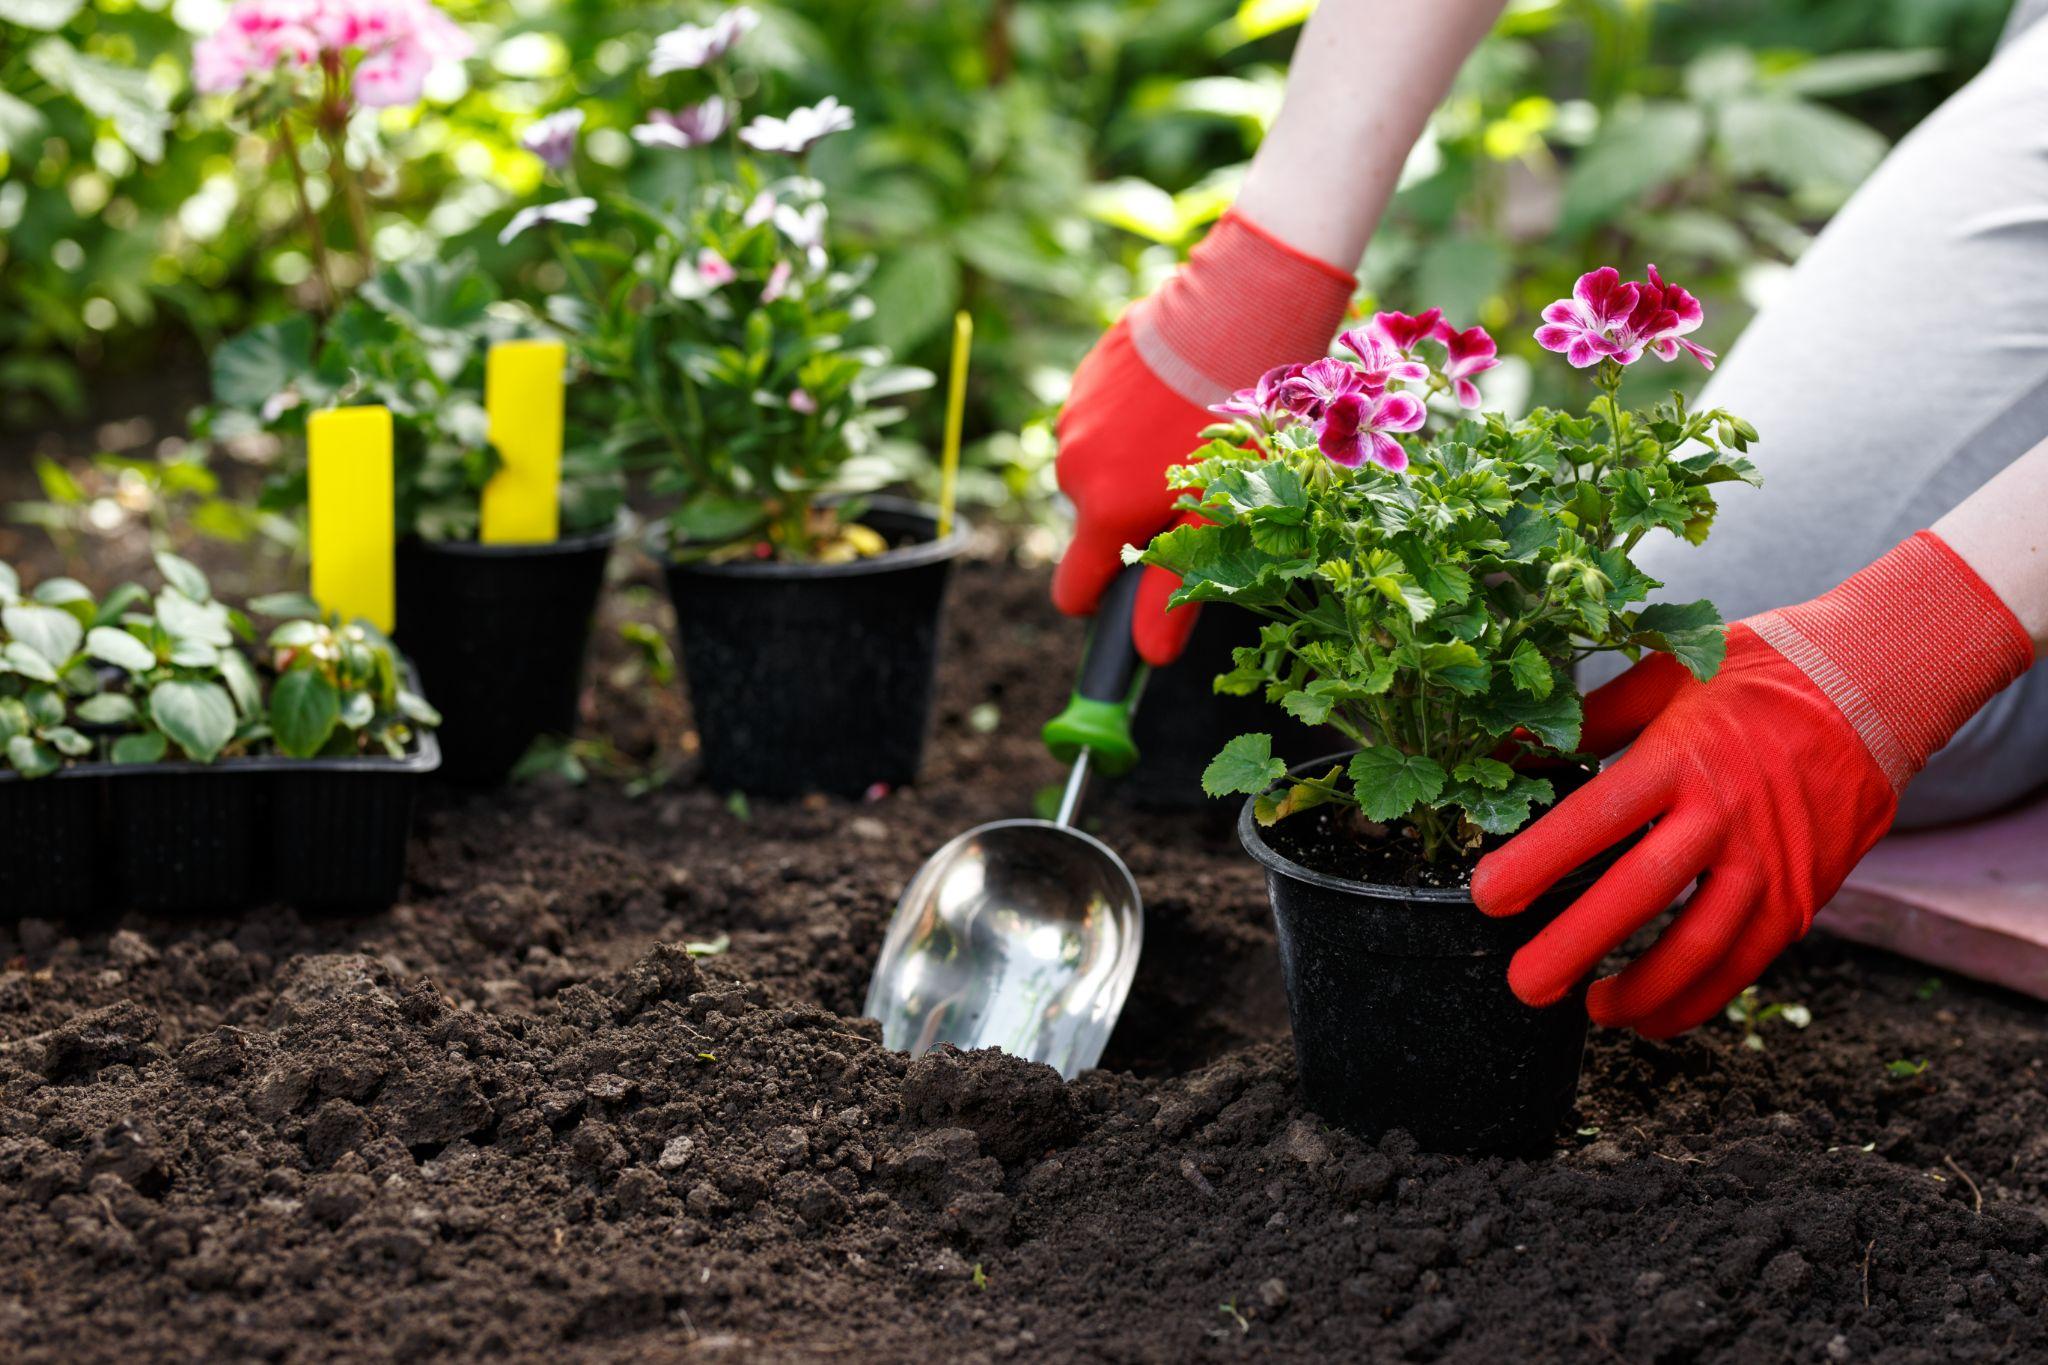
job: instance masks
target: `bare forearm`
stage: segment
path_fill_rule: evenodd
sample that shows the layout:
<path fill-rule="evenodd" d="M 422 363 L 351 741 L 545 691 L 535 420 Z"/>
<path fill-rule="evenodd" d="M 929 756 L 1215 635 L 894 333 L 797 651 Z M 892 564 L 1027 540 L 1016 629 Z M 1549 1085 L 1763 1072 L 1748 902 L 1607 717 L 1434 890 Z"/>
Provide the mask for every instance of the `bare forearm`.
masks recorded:
<path fill-rule="evenodd" d="M 2048 646 L 2048 440 L 2012 464 L 1936 523 L 1932 529 L 1978 574 L 2015 615 L 2034 641 L 2037 655 Z"/>
<path fill-rule="evenodd" d="M 1241 212 L 1294 247 L 1347 271 L 1354 269 L 1393 191 L 1405 158 L 1466 57 L 1498 18 L 1506 0 L 1429 0 L 1421 5 L 1393 0 L 1326 0 L 1307 20 L 1293 56 L 1283 107 L 1255 157 L 1236 205 Z"/>

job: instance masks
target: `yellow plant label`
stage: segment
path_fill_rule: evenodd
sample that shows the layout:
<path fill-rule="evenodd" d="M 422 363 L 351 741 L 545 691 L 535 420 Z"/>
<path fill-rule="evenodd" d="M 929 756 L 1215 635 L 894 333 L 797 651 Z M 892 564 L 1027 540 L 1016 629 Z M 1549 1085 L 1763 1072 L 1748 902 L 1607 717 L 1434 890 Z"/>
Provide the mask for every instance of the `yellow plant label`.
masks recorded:
<path fill-rule="evenodd" d="M 392 418 L 382 405 L 323 410 L 308 416 L 308 492 L 312 595 L 325 609 L 339 613 L 346 620 L 363 619 L 387 634 L 394 626 L 394 495 Z"/>
<path fill-rule="evenodd" d="M 513 340 L 494 345 L 487 356 L 486 397 L 489 436 L 502 463 L 482 493 L 480 539 L 487 544 L 553 543 L 559 536 L 560 473 L 563 442 L 565 345 L 557 340 Z"/>

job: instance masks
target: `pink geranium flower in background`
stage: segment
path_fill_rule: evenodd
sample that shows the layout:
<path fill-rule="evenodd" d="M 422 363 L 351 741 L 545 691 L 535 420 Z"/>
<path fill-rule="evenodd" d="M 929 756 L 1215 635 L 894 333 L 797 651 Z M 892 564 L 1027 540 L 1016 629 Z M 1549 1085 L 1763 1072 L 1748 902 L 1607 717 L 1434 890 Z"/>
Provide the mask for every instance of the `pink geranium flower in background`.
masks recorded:
<path fill-rule="evenodd" d="M 1340 398 L 1365 389 L 1365 378 L 1355 366 L 1337 357 L 1324 357 L 1297 368 L 1295 373 L 1279 381 L 1276 393 L 1279 402 L 1292 413 L 1314 420 L 1321 418 L 1328 407 Z"/>
<path fill-rule="evenodd" d="M 1638 284 L 1639 300 L 1626 328 L 1634 344 L 1645 347 L 1666 362 L 1675 360 L 1681 351 L 1690 354 L 1709 370 L 1714 369 L 1715 353 L 1683 338 L 1702 324 L 1704 311 L 1700 301 L 1680 286 L 1666 282 L 1653 263 L 1647 267 L 1648 282 Z"/>
<path fill-rule="evenodd" d="M 1391 471 L 1399 472 L 1408 466 L 1408 454 L 1392 433 L 1416 431 L 1424 424 L 1427 412 L 1421 400 L 1409 393 L 1391 392 L 1374 395 L 1357 390 L 1340 396 L 1325 408 L 1317 433 L 1319 450 L 1335 463 L 1348 468 L 1360 467 L 1367 459 Z"/>
<path fill-rule="evenodd" d="M 716 289 L 737 279 L 737 272 L 727 259 L 711 247 L 701 249 L 696 259 L 696 271 L 698 278 L 703 284 Z"/>
<path fill-rule="evenodd" d="M 1575 285 L 1572 298 L 1554 302 L 1543 310 L 1545 325 L 1536 329 L 1535 338 L 1545 349 L 1565 354 L 1574 368 L 1586 368 L 1607 357 L 1620 360 L 1627 348 L 1615 335 L 1623 330 L 1639 302 L 1639 286 L 1621 281 L 1618 271 L 1610 266 L 1581 275 Z"/>
<path fill-rule="evenodd" d="M 731 124 L 733 109 L 731 102 L 715 94 L 697 105 L 683 107 L 673 112 L 656 109 L 647 111 L 647 121 L 631 129 L 632 137 L 643 146 L 688 149 L 708 144 L 724 134 Z"/>
<path fill-rule="evenodd" d="M 1471 378 L 1499 365 L 1496 342 L 1481 326 L 1475 326 L 1462 332 L 1440 321 L 1434 337 L 1446 347 L 1446 360 L 1441 372 L 1452 383 L 1455 399 L 1463 409 L 1477 409 L 1481 404 L 1481 394 Z"/>
<path fill-rule="evenodd" d="M 818 411 L 818 404 L 815 397 L 802 388 L 796 388 L 789 394 L 788 402 L 791 409 L 801 414 L 812 415 Z"/>
<path fill-rule="evenodd" d="M 1354 328 L 1341 334 L 1337 341 L 1358 358 L 1360 379 L 1366 392 L 1381 393 L 1394 381 L 1427 382 L 1430 368 L 1422 362 L 1408 358 L 1402 350 L 1369 329 L 1362 332 Z M 1440 316 L 1437 309 L 1424 316 Z"/>
<path fill-rule="evenodd" d="M 1433 308 L 1414 316 L 1392 311 L 1378 311 L 1368 325 L 1367 334 L 1404 355 L 1411 352 L 1423 341 L 1431 338 L 1441 321 L 1442 309 Z"/>
<path fill-rule="evenodd" d="M 228 93 L 279 71 L 306 69 L 331 59 L 352 68 L 350 88 L 356 103 L 372 108 L 415 103 L 433 69 L 441 62 L 466 58 L 474 50 L 470 38 L 429 0 L 235 0 L 219 29 L 194 45 L 192 80 L 201 93 Z"/>

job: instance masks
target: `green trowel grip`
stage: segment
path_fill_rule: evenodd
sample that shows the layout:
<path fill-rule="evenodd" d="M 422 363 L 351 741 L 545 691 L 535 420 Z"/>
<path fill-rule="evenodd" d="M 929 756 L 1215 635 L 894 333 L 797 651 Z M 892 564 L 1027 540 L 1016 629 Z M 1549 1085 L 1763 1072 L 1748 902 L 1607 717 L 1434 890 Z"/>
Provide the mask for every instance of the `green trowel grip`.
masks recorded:
<path fill-rule="evenodd" d="M 1142 568 L 1133 566 L 1124 570 L 1104 594 L 1083 658 L 1074 693 L 1064 711 L 1045 725 L 1042 735 L 1051 753 L 1062 762 L 1071 762 L 1084 748 L 1092 753 L 1094 767 L 1107 776 L 1118 776 L 1136 764 L 1139 754 L 1131 734 L 1131 713 L 1144 686 L 1146 672 L 1139 662 L 1131 636 L 1131 624 Z"/>

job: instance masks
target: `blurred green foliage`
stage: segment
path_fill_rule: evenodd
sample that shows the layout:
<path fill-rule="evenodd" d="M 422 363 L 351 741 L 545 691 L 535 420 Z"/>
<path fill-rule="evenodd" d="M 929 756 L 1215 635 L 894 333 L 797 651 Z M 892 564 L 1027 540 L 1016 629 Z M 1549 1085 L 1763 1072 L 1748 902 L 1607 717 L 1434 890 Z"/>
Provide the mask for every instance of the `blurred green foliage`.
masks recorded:
<path fill-rule="evenodd" d="M 873 332 L 908 361 L 942 370 L 951 311 L 965 305 L 977 318 L 967 499 L 1035 509 L 1051 491 L 1049 419 L 1073 363 L 1119 307 L 1155 284 L 1224 206 L 1279 98 L 1301 0 L 763 0 L 767 23 L 747 44 L 745 69 L 771 106 L 836 94 L 859 111 L 859 129 L 820 148 L 813 168 L 830 186 L 840 228 L 880 259 Z M 1759 294 L 1897 137 L 1983 64 L 2009 0 L 1514 0 L 1410 160 L 1396 204 L 1365 262 L 1368 299 L 1406 308 L 1434 304 L 1499 332 L 1508 358 L 1493 392 L 1510 406 L 1572 379 L 1525 365 L 1527 323 L 1589 263 L 1655 261 L 1707 301 L 1706 344 L 1725 347 Z M 212 343 L 226 331 L 298 310 L 309 273 L 283 169 L 191 98 L 183 54 L 222 12 L 219 0 L 0 0 L 0 421 L 27 425 L 81 410 L 87 386 Z M 534 116 L 576 102 L 591 111 L 586 148 L 623 188 L 659 197 L 663 160 L 630 156 L 632 38 L 720 6 L 568 0 L 447 0 L 480 41 L 466 73 L 431 85 L 425 107 L 376 117 L 375 235 L 381 260 L 467 252 L 508 286 L 557 287 L 537 242 L 494 238 L 513 205 L 531 200 L 542 169 L 515 141 Z M 919 435 L 936 434 L 940 403 L 915 414 Z"/>

